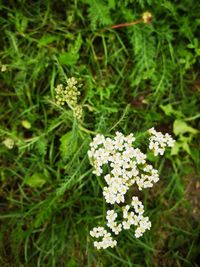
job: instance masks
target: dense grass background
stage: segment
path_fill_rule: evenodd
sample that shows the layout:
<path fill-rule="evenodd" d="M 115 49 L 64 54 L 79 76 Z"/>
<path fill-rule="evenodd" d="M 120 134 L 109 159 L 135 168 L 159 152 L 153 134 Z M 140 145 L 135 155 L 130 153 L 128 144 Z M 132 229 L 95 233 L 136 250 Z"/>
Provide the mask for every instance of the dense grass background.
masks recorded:
<path fill-rule="evenodd" d="M 1 48 L 0 53 L 0 67 L 6 65 L 7 70 L 0 72 L 0 140 L 0 197 L 1 201 L 0 226 L 0 267 L 34 266 L 78 267 L 85 266 L 167 266 L 198 266 L 200 250 L 200 215 L 200 182 L 198 177 L 200 169 L 199 154 L 199 138 L 198 134 L 200 111 L 200 75 L 199 71 L 200 49 L 200 2 L 193 0 L 173 1 L 137 0 L 133 1 L 101 0 L 25 1 L 0 1 Z M 117 129 L 125 134 L 132 132 L 137 134 L 153 126 L 160 130 L 171 133 L 177 140 L 176 149 L 153 164 L 160 169 L 160 180 L 151 190 L 145 190 L 139 195 L 145 204 L 146 213 L 152 222 L 152 228 L 140 239 L 135 239 L 133 230 L 123 232 L 118 239 L 118 248 L 100 251 L 95 250 L 89 235 L 89 229 L 105 220 L 105 206 L 99 181 L 93 174 L 87 156 L 88 147 L 94 132 L 112 135 Z M 79 80 L 81 94 L 80 101 L 84 105 L 84 119 L 81 123 L 76 121 L 67 105 L 61 108 L 54 103 L 54 87 L 72 75 Z M 148 25 L 141 23 L 134 26 L 115 30 L 111 29 L 111 25 L 140 19 L 142 13 L 148 10 L 153 13 L 153 22 Z M 9 136 L 15 143 L 13 149 L 8 149 L 3 143 Z M 70 139 L 66 137 L 68 133 L 72 133 Z"/>

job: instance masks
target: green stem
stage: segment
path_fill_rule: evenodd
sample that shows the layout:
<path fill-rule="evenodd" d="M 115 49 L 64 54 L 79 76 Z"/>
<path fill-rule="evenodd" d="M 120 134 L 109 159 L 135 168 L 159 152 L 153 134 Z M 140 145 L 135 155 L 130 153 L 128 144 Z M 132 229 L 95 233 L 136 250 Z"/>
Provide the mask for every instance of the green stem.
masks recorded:
<path fill-rule="evenodd" d="M 78 125 L 78 127 L 80 130 L 89 134 L 96 135 L 98 134 L 98 132 L 92 131 L 87 129 L 80 125 Z"/>

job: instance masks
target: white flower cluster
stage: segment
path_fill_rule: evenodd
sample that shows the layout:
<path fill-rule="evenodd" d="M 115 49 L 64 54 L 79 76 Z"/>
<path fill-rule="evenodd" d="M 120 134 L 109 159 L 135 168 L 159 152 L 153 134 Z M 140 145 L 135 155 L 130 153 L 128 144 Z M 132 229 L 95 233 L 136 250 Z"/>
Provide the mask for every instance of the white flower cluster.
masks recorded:
<path fill-rule="evenodd" d="M 109 210 L 108 209 L 106 218 L 108 223 L 107 224 L 107 225 L 116 235 L 120 233 L 118 232 L 121 232 L 122 228 L 122 224 L 120 222 L 118 225 L 116 221 L 115 221 L 117 217 L 117 213 L 113 210 Z"/>
<path fill-rule="evenodd" d="M 133 196 L 132 199 L 131 206 L 129 205 L 122 207 L 123 211 L 123 218 L 125 219 L 122 224 L 124 229 L 130 229 L 131 225 L 133 225 L 137 227 L 135 231 L 135 237 L 138 238 L 143 235 L 143 234 L 147 229 L 149 230 L 151 226 L 151 222 L 150 222 L 148 217 L 144 217 L 143 215 L 144 211 L 144 207 L 141 201 L 139 201 L 138 197 Z M 129 213 L 129 211 L 131 207 L 133 207 L 135 212 L 131 211 Z"/>
<path fill-rule="evenodd" d="M 112 238 L 110 233 L 108 233 L 106 229 L 102 227 L 95 227 L 91 232 L 90 230 L 90 235 L 93 237 L 97 238 L 102 237 L 102 241 L 96 241 L 94 242 L 94 246 L 98 249 L 102 248 L 105 249 L 109 247 L 113 248 L 114 247 L 117 245 L 117 241 Z"/>
<path fill-rule="evenodd" d="M 166 146 L 167 147 L 173 147 L 175 141 L 167 132 L 165 135 L 160 132 L 158 132 L 153 128 L 152 128 L 148 131 L 150 135 L 151 135 L 149 141 L 150 139 L 149 149 L 152 150 L 153 150 L 155 156 L 162 155 L 164 154 Z"/>
<path fill-rule="evenodd" d="M 139 201 L 138 197 L 133 196 L 132 199 L 131 205 L 132 206 L 128 205 L 122 207 L 123 215 L 123 220 L 120 224 L 116 222 L 117 216 L 118 218 L 117 213 L 113 210 L 109 210 L 108 209 L 106 218 L 107 220 L 107 226 L 117 235 L 123 230 L 121 229 L 126 229 L 124 230 L 130 229 L 131 225 L 133 225 L 137 227 L 135 231 L 135 237 L 137 238 L 143 235 L 144 232 L 151 227 L 151 222 L 150 222 L 148 217 L 143 217 L 144 209 L 144 207 L 141 201 Z M 129 211 L 131 207 L 133 207 L 135 211 Z"/>
<path fill-rule="evenodd" d="M 136 184 L 140 190 L 152 187 L 159 179 L 158 171 L 145 161 L 147 157 L 139 148 L 134 148 L 133 145 L 135 139 L 132 133 L 125 137 L 121 132 L 116 132 L 115 138 L 107 138 L 100 134 L 97 135 L 90 144 L 90 149 L 88 152 L 89 159 L 94 167 L 93 173 L 99 176 L 103 173 L 103 169 L 110 170 L 104 177 L 106 185 L 103 189 L 103 195 L 107 203 L 114 205 L 115 204 L 125 203 L 125 195 L 133 184 Z M 126 205 L 121 208 L 123 212 L 123 220 L 120 222 L 116 221 L 118 216 L 114 209 L 108 210 L 106 215 L 107 225 L 117 236 L 123 229 L 130 229 L 131 225 L 136 226 L 135 237 L 138 238 L 143 235 L 144 232 L 151 227 L 151 223 L 148 217 L 144 217 L 144 207 L 137 197 L 134 196 L 130 205 Z M 150 148 L 154 148 L 154 155 L 161 154 L 161 150 L 157 153 L 155 153 L 155 146 L 152 146 L 156 141 L 157 149 L 162 149 L 164 150 L 166 146 L 173 146 L 174 141 L 169 134 L 163 135 L 162 133 L 156 132 L 153 128 L 148 131 L 154 136 L 150 136 Z M 111 235 L 102 227 L 92 229 L 94 230 L 89 233 L 94 237 L 99 237 L 98 229 L 102 230 L 101 235 L 104 239 L 100 242 L 95 241 L 94 245 L 98 248 L 112 247 L 117 244 L 115 240 L 111 239 Z M 109 168 L 104 168 L 105 164 Z M 130 211 L 130 209 L 134 209 L 134 211 Z"/>
<path fill-rule="evenodd" d="M 152 184 L 159 180 L 158 173 L 152 166 L 146 163 L 146 155 L 141 152 L 139 148 L 133 148 L 132 144 L 135 140 L 132 133 L 126 137 L 121 133 L 117 132 L 113 140 L 110 138 L 106 138 L 102 135 L 98 134 L 90 145 L 91 149 L 88 151 L 88 155 L 95 169 L 93 173 L 99 176 L 103 173 L 103 165 L 108 164 L 110 168 L 110 173 L 104 176 L 107 186 L 105 186 L 103 190 L 103 194 L 105 198 L 107 203 L 113 204 L 117 203 L 121 203 L 125 201 L 125 195 L 130 187 L 135 183 L 137 184 L 139 189 L 151 187 L 154 185 Z"/>

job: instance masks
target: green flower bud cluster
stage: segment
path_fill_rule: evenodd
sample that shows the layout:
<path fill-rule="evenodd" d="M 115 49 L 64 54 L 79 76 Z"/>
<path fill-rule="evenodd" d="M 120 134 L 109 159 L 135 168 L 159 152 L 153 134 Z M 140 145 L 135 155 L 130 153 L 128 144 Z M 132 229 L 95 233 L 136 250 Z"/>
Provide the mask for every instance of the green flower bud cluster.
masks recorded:
<path fill-rule="evenodd" d="M 83 111 L 82 105 L 78 105 L 74 107 L 73 110 L 73 114 L 76 119 L 77 117 L 78 122 L 79 121 L 82 119 Z"/>
<path fill-rule="evenodd" d="M 78 104 L 78 97 L 80 94 L 77 87 L 77 80 L 73 77 L 67 79 L 67 85 L 65 88 L 63 84 L 56 85 L 58 86 L 55 89 L 56 97 L 55 95 L 56 100 L 56 104 L 60 105 L 61 106 L 65 104 L 66 104 L 73 110 L 73 114 L 76 119 L 77 117 L 77 120 L 81 120 L 83 112 L 82 106 Z"/>

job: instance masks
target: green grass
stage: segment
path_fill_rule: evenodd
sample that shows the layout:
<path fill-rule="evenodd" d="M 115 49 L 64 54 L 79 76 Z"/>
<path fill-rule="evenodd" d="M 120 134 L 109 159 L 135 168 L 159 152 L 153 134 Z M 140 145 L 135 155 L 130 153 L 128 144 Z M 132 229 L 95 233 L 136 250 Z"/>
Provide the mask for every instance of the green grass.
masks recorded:
<path fill-rule="evenodd" d="M 199 117 L 200 75 L 199 71 L 200 49 L 199 33 L 200 29 L 200 4 L 196 1 L 156 1 L 152 0 L 120 1 L 113 0 L 31 1 L 0 1 L 0 15 L 1 36 L 0 65 L 6 65 L 7 70 L 0 73 L 0 142 L 0 197 L 1 201 L 0 226 L 0 267 L 38 267 L 48 266 L 61 267 L 102 266 L 167 267 L 198 266 L 200 225 L 199 220 L 200 199 L 199 194 L 199 134 L 193 129 L 199 129 Z M 106 204 L 103 200 L 100 182 L 93 173 L 87 155 L 89 144 L 95 132 L 112 135 L 118 130 L 126 134 L 132 132 L 136 134 L 142 133 L 153 126 L 162 131 L 171 133 L 178 142 L 173 155 L 169 153 L 154 164 L 159 168 L 161 180 L 151 189 L 144 190 L 140 196 L 144 203 L 146 212 L 152 223 L 152 228 L 139 239 L 135 239 L 133 230 L 124 232 L 119 236 L 117 248 L 103 251 L 96 251 L 89 235 L 91 229 L 105 220 Z M 65 78 L 75 76 L 79 81 L 81 94 L 80 101 L 84 106 L 84 118 L 82 122 L 77 122 L 69 108 L 56 106 L 54 99 L 54 87 L 60 83 L 65 83 Z M 148 25 L 141 23 L 134 26 L 118 29 L 111 29 L 112 25 L 139 19 L 142 13 L 148 9 L 153 15 L 153 22 Z M 13 149 L 8 149 L 3 143 L 9 136 L 15 143 Z M 68 132 L 72 133 L 70 140 L 62 141 Z"/>

